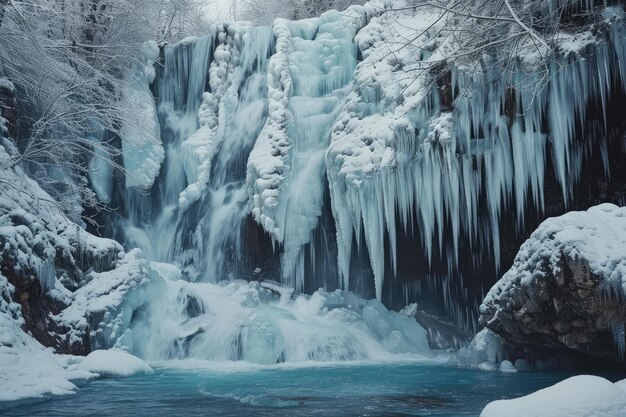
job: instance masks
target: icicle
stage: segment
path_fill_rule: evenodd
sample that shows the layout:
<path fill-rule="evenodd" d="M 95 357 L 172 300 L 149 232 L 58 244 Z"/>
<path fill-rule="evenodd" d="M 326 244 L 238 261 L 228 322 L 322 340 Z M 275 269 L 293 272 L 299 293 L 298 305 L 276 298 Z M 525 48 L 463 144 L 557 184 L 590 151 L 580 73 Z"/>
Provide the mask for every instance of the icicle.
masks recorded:
<path fill-rule="evenodd" d="M 615 344 L 621 358 L 624 359 L 624 354 L 626 350 L 626 338 L 625 325 L 623 321 L 612 321 L 608 324 Z"/>

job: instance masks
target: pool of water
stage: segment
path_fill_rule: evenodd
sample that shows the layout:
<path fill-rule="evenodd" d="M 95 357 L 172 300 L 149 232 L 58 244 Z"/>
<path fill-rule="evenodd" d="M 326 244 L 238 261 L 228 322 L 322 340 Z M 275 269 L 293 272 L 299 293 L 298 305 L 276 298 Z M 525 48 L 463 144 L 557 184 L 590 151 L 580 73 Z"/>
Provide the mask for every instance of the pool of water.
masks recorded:
<path fill-rule="evenodd" d="M 563 373 L 526 373 L 508 374 L 457 369 L 439 364 L 374 364 L 289 368 L 228 368 L 186 363 L 177 365 L 157 366 L 154 374 L 122 378 L 105 378 L 91 381 L 81 386 L 76 395 L 9 404 L 0 404 L 0 414 L 15 416 L 169 416 L 173 415 L 238 416 L 424 416 L 450 417 L 478 416 L 483 407 L 492 400 L 522 396 L 562 380 L 571 375 Z M 604 375 L 615 382 L 626 375 Z"/>

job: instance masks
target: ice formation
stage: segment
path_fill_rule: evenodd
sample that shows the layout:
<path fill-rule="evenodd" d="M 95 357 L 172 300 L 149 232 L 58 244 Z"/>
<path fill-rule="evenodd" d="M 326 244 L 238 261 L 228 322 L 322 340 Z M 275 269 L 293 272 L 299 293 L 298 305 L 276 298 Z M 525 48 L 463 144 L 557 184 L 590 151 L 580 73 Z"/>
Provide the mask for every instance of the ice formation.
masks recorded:
<path fill-rule="evenodd" d="M 122 123 L 120 135 L 122 140 L 125 174 L 127 187 L 136 187 L 144 189 L 149 189 L 158 175 L 164 156 L 164 151 L 161 144 L 160 131 L 155 102 L 150 87 L 155 78 L 155 64 L 158 58 L 159 50 L 155 42 L 150 42 L 144 45 L 137 67 L 134 70 L 125 95 L 123 105 L 127 109 Z"/>
<path fill-rule="evenodd" d="M 457 95 L 451 112 L 440 104 L 443 99 L 437 90 L 424 88 L 424 77 L 415 79 L 406 76 L 408 71 L 417 71 L 441 57 L 427 52 L 446 40 L 445 30 L 438 29 L 438 13 L 422 13 L 419 19 L 394 11 L 373 19 L 355 38 L 364 60 L 357 66 L 353 89 L 334 126 L 327 159 L 334 214 L 337 221 L 340 269 L 345 280 L 348 275 L 352 241 L 364 233 L 376 282 L 377 297 L 381 295 L 386 256 L 395 268 L 397 221 L 407 233 L 418 233 L 430 260 L 436 252 L 448 259 L 449 276 L 455 272 L 460 238 L 465 235 L 471 244 L 492 252 L 497 265 L 500 257 L 499 218 L 512 204 L 522 225 L 528 202 L 542 212 L 547 145 L 553 146 L 556 171 L 567 204 L 581 169 L 582 155 L 574 140 L 578 123 L 584 123 L 587 103 L 596 96 L 603 108 L 613 86 L 624 89 L 624 80 L 616 76 L 625 60 L 621 24 L 613 24 L 605 40 L 586 41 L 589 59 L 575 59 L 576 53 L 560 57 L 562 66 L 552 68 L 550 82 L 543 89 L 523 65 L 512 73 L 510 81 L 496 68 L 485 73 L 453 68 L 451 74 L 452 92 Z M 509 129 L 504 105 L 510 85 L 517 86 L 515 105 L 519 112 Z M 404 41 L 412 33 L 422 34 L 408 46 Z M 392 13 L 397 13 L 398 25 L 388 24 Z M 451 233 L 447 247 L 442 236 L 447 229 Z M 486 201 L 486 211 L 478 210 L 481 199 Z M 386 236 L 390 242 L 388 255 L 384 244 Z M 574 46 L 564 40 L 566 49 Z"/>
<path fill-rule="evenodd" d="M 271 282 L 251 283 L 240 281 L 219 284 L 191 283 L 181 280 L 167 280 L 161 294 L 142 309 L 141 319 L 131 323 L 123 336 L 118 339 L 116 346 L 153 361 L 191 358 L 213 361 L 240 361 L 268 365 L 286 362 L 292 363 L 367 360 L 391 360 L 398 355 L 415 359 L 432 357 L 426 338 L 426 332 L 414 320 L 388 310 L 377 300 L 364 301 L 351 293 L 338 291 L 330 293 L 319 291 L 310 296 L 292 296 L 293 290 Z"/>
<path fill-rule="evenodd" d="M 465 368 L 476 369 L 487 371 L 497 370 L 501 365 L 508 358 L 506 352 L 503 348 L 503 339 L 488 329 L 484 329 L 476 334 L 470 345 L 460 349 L 449 359 L 449 364 Z"/>
<path fill-rule="evenodd" d="M 360 272 L 351 271 L 366 254 L 374 280 L 374 295 L 382 300 L 385 278 L 396 275 L 402 239 L 414 239 L 427 265 L 441 264 L 426 284 L 440 288 L 451 315 L 473 328 L 474 319 L 451 299 L 451 287 L 486 259 L 500 265 L 500 224 L 504 214 L 512 212 L 517 228 L 522 231 L 527 211 L 543 212 L 548 165 L 553 167 L 565 204 L 571 201 L 584 159 L 595 147 L 607 159 L 607 138 L 597 139 L 597 147 L 579 141 L 589 102 L 605 112 L 610 96 L 625 91 L 626 81 L 619 75 L 626 58 L 623 31 L 623 11 L 618 7 L 606 9 L 602 27 L 574 34 L 563 32 L 556 36 L 557 51 L 546 83 L 536 70 L 538 56 L 525 55 L 505 77 L 498 65 L 486 65 L 488 72 L 470 66 L 450 68 L 448 94 L 426 77 L 407 77 L 412 71 L 424 71 L 456 47 L 448 39 L 439 9 L 420 8 L 419 14 L 401 0 L 393 2 L 377 1 L 297 22 L 277 18 L 272 27 L 253 27 L 247 24 L 215 24 L 206 37 L 165 46 L 154 86 L 165 158 L 149 195 L 126 189 L 123 240 L 127 247 L 141 246 L 149 259 L 177 263 L 193 280 L 214 282 L 241 277 L 245 262 L 241 254 L 250 233 L 249 216 L 266 232 L 281 260 L 277 279 L 299 291 L 318 288 L 320 270 L 327 289 L 359 287 Z M 127 185 L 149 186 L 153 172 L 142 169 L 143 181 L 129 175 Z M 156 147 L 142 166 L 158 167 Z M 470 265 L 459 266 L 460 250 L 466 250 Z M 108 195 L 110 186 L 103 182 L 99 194 Z M 145 79 L 140 90 L 147 95 Z M 405 284 L 404 292 L 415 291 Z"/>
<path fill-rule="evenodd" d="M 276 240 L 283 244 L 282 273 L 284 278 L 299 290 L 303 289 L 304 271 L 296 271 L 301 248 L 308 243 L 321 215 L 325 188 L 325 171 L 324 156 L 330 137 L 330 127 L 345 96 L 356 64 L 356 49 L 352 41 L 355 34 L 363 23 L 362 9 L 354 7 L 343 13 L 333 11 L 325 13 L 319 18 L 294 22 L 278 19 L 274 28 L 277 38 L 277 52 L 270 63 L 270 89 L 270 106 L 268 119 L 250 156 L 248 164 L 248 182 L 252 187 L 252 214 Z"/>

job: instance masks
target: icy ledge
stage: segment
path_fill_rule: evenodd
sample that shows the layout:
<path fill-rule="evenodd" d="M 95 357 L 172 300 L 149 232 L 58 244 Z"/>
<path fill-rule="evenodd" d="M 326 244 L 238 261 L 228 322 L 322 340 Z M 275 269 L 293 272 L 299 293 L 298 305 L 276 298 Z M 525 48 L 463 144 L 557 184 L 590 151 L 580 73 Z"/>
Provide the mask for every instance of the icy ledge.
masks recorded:
<path fill-rule="evenodd" d="M 509 400 L 500 400 L 489 403 L 479 417 L 561 417 L 565 416 L 572 417 L 620 417 L 626 415 L 626 379 L 614 384 L 604 378 L 593 376 L 584 375 L 570 378 L 555 385 L 523 397 Z"/>

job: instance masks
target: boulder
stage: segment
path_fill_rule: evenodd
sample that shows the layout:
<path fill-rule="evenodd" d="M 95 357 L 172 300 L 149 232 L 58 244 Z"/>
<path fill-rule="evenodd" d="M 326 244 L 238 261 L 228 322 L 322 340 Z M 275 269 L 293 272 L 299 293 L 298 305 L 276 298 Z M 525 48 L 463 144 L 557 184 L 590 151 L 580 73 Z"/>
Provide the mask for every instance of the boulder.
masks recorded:
<path fill-rule="evenodd" d="M 623 362 L 625 345 L 624 330 L 626 317 L 626 207 L 620 208 L 611 204 L 603 204 L 582 212 L 570 212 L 562 216 L 545 220 L 521 247 L 512 267 L 488 293 L 480 308 L 480 323 L 502 337 L 507 342 L 511 356 L 515 359 L 531 352 L 570 352 Z"/>

